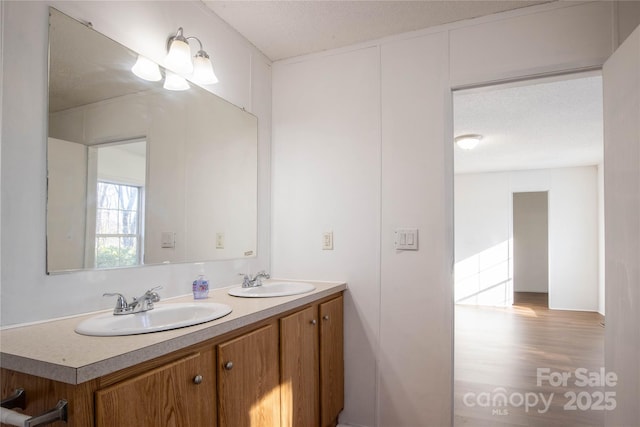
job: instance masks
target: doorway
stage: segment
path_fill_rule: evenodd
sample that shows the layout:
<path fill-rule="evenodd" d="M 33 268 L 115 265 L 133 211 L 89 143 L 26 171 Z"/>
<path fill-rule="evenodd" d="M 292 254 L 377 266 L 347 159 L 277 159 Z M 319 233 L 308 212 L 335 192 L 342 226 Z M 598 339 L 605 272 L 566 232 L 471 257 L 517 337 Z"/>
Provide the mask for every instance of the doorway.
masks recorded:
<path fill-rule="evenodd" d="M 533 416 L 521 407 L 495 405 L 496 399 L 525 396 L 529 393 L 550 393 L 555 390 L 543 390 L 536 385 L 536 368 L 558 369 L 557 360 L 574 360 L 583 354 L 582 367 L 596 369 L 603 364 L 603 338 L 602 317 L 598 312 L 600 291 L 605 285 L 599 274 L 602 261 L 603 206 L 602 183 L 602 82 L 598 72 L 499 85 L 454 92 L 454 136 L 479 135 L 479 142 L 472 150 L 458 145 L 454 148 L 455 324 L 454 391 L 455 425 L 527 424 Z M 542 413 L 536 408 L 533 422 L 554 422 L 571 424 L 570 414 L 561 406 Z M 602 425 L 601 414 L 584 421 L 584 425 Z M 570 354 L 574 347 L 583 349 L 582 354 Z M 570 344 L 571 339 L 579 336 L 586 340 Z M 568 361 L 562 369 L 571 367 Z"/>
<path fill-rule="evenodd" d="M 598 311 L 604 280 L 599 273 L 603 263 L 603 169 L 602 80 L 599 74 L 589 73 L 524 82 L 454 92 L 454 135 L 476 134 L 482 137 L 476 148 L 466 149 L 456 145 L 454 149 L 454 191 L 455 303 L 507 307 L 513 303 L 515 263 L 514 249 L 513 193 L 548 192 L 547 270 L 538 272 L 548 277 L 547 289 L 551 309 Z"/>
<path fill-rule="evenodd" d="M 548 192 L 521 192 L 513 193 L 513 258 L 514 302 L 517 303 L 525 298 L 537 297 L 537 299 L 548 307 L 549 279 L 548 281 L 549 267 L 548 211 Z"/>

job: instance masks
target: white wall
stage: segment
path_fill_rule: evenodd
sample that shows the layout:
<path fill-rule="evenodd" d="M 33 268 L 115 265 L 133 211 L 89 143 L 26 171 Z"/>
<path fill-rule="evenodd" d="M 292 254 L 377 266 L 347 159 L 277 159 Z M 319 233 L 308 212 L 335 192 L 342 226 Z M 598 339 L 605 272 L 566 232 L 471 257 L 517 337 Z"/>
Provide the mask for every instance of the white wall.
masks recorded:
<path fill-rule="evenodd" d="M 505 174 L 487 173 L 487 174 L 455 175 L 455 254 L 454 277 L 454 301 L 465 304 L 493 305 L 498 306 L 510 305 L 513 300 L 513 251 L 511 227 L 511 212 L 510 189 L 505 181 Z"/>
<path fill-rule="evenodd" d="M 4 76 L 4 71 L 0 74 L 0 188 L 2 188 L 2 159 L 3 123 L 4 93 L 3 89 L 5 85 Z M 4 31 L 0 30 L 0 69 L 4 70 Z M 2 278 L 2 245 L 0 245 L 0 297 L 2 294 L 1 286 Z M 4 22 L 4 2 L 0 2 L 0 22 Z M 0 219 L 2 216 L 2 197 L 0 197 Z M 2 309 L 0 303 L 0 320 L 2 315 Z M 0 229 L 0 242 L 2 238 L 1 226 Z"/>
<path fill-rule="evenodd" d="M 452 290 L 450 286 L 452 243 L 446 240 L 452 226 L 451 177 L 448 173 L 452 167 L 452 146 L 446 146 L 441 141 L 452 140 L 452 127 L 447 125 L 451 97 L 448 91 L 448 38 L 446 33 L 435 33 L 412 39 L 386 43 L 381 46 L 382 128 L 382 164 L 381 285 L 378 411 L 378 425 L 389 426 L 447 425 L 450 421 L 451 408 L 452 344 L 445 337 L 451 337 L 452 315 Z M 407 226 L 419 228 L 419 251 L 398 252 L 394 248 L 394 229 Z"/>
<path fill-rule="evenodd" d="M 346 308 L 346 406 L 340 422 L 360 426 L 393 426 L 448 425 L 452 424 L 453 184 L 451 86 L 484 83 L 492 80 L 600 65 L 613 49 L 613 11 L 611 3 L 547 5 L 412 33 L 275 63 L 274 67 L 273 140 L 273 222 L 272 269 L 275 275 L 345 279 L 350 283 Z M 394 227 L 415 226 L 419 228 L 420 251 L 412 253 L 396 251 L 392 248 Z M 334 232 L 336 251 L 321 252 L 321 233 L 330 227 Z M 376 387 L 371 386 L 376 371 Z"/>
<path fill-rule="evenodd" d="M 615 411 L 606 411 L 605 426 L 628 426 L 637 425 L 640 418 L 640 406 L 638 400 L 640 389 L 640 174 L 640 27 L 638 27 L 606 63 L 603 70 L 604 102 L 604 175 L 605 197 L 605 234 L 606 298 L 605 363 L 607 371 L 617 373 L 618 382 L 614 387 L 608 387 L 608 391 L 615 392 L 617 407 Z"/>
<path fill-rule="evenodd" d="M 509 19 L 497 19 L 477 25 L 469 25 L 451 32 L 451 82 L 454 87 L 481 82 L 518 78 L 527 75 L 554 72 L 601 65 L 612 52 L 614 41 L 612 33 L 613 29 L 613 3 L 596 1 L 585 4 L 579 4 L 555 10 L 551 13 L 542 9 L 537 13 L 515 16 Z"/>
<path fill-rule="evenodd" d="M 48 212 L 47 221 L 47 246 L 56 247 L 56 251 L 49 251 L 47 262 L 51 270 L 82 268 L 84 264 L 85 250 L 86 195 L 87 191 L 87 147 L 83 145 L 53 138 L 48 138 L 49 174 L 48 188 L 49 194 L 47 205 Z M 70 210 L 70 206 L 79 208 Z"/>
<path fill-rule="evenodd" d="M 119 291 L 134 294 L 155 285 L 163 285 L 162 297 L 190 293 L 190 284 L 200 267 L 188 264 L 88 272 L 47 276 L 45 263 L 47 98 L 47 56 L 48 8 L 50 4 L 76 18 L 92 22 L 95 29 L 117 41 L 159 62 L 164 59 L 167 36 L 182 25 L 189 34 L 197 34 L 212 57 L 220 83 L 211 88 L 215 93 L 255 114 L 259 119 L 258 222 L 258 257 L 250 260 L 213 262 L 205 264 L 204 269 L 214 287 L 237 283 L 237 273 L 269 268 L 269 210 L 271 77 L 270 62 L 250 44 L 199 2 L 9 2 L 2 2 L 3 75 L 2 136 L 2 230 L 1 325 L 33 321 L 111 307 L 112 301 L 100 297 L 104 291 Z"/>
<path fill-rule="evenodd" d="M 455 230 L 456 272 L 461 277 L 456 277 L 456 301 L 504 280 L 510 281 L 514 278 L 511 263 L 513 231 L 512 206 L 512 196 L 514 192 L 548 191 L 549 263 L 549 307 L 555 309 L 597 311 L 599 304 L 599 213 L 598 172 L 596 166 L 583 167 L 475 174 L 461 174 L 455 176 Z M 501 252 L 500 260 L 510 262 L 501 266 L 499 275 L 495 270 L 480 268 L 470 273 L 469 260 L 493 248 Z M 475 290 L 468 284 L 475 273 Z M 487 303 L 487 299 L 478 299 L 467 303 Z"/>
<path fill-rule="evenodd" d="M 272 269 L 275 276 L 327 280 L 347 280 L 349 288 L 345 300 L 345 404 L 344 419 L 364 425 L 375 425 L 376 355 L 377 351 L 380 296 L 380 179 L 379 54 L 377 48 L 368 48 L 345 54 L 328 56 L 317 60 L 293 63 L 275 70 L 273 84 L 274 89 L 273 120 L 279 125 L 274 131 L 272 182 L 273 188 Z M 333 231 L 334 251 L 322 251 L 322 234 L 326 231 Z"/>
<path fill-rule="evenodd" d="M 599 261 L 598 270 L 599 268 L 598 297 L 598 312 L 604 316 L 605 314 L 605 302 L 606 298 L 605 285 L 605 200 L 604 193 L 605 189 L 604 184 L 604 168 L 602 163 L 598 167 L 598 230 L 599 252 L 598 257 Z"/>

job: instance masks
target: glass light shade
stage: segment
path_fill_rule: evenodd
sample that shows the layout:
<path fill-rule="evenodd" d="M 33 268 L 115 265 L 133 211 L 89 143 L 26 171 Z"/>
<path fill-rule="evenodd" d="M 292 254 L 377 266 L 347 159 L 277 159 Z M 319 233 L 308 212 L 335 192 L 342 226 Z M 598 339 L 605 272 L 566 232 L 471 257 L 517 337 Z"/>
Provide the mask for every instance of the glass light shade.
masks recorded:
<path fill-rule="evenodd" d="M 218 79 L 214 72 L 212 64 L 209 58 L 201 55 L 196 55 L 194 62 L 193 80 L 198 83 L 203 84 L 214 84 L 218 82 Z"/>
<path fill-rule="evenodd" d="M 189 89 L 190 87 L 187 81 L 182 77 L 174 73 L 167 70 L 166 72 L 164 86 L 163 84 L 164 89 L 175 91 L 180 91 Z"/>
<path fill-rule="evenodd" d="M 131 70 L 134 74 L 142 79 L 149 81 L 157 81 L 161 80 L 162 76 L 159 67 L 156 63 L 139 54 L 137 60 Z"/>
<path fill-rule="evenodd" d="M 179 39 L 174 39 L 171 43 L 168 54 L 165 59 L 165 66 L 177 73 L 185 75 L 193 73 L 193 64 L 191 58 L 191 51 L 187 42 Z"/>
<path fill-rule="evenodd" d="M 461 149 L 466 150 L 471 150 L 475 148 L 483 138 L 481 135 L 471 134 L 467 135 L 462 135 L 455 138 L 455 142 Z"/>

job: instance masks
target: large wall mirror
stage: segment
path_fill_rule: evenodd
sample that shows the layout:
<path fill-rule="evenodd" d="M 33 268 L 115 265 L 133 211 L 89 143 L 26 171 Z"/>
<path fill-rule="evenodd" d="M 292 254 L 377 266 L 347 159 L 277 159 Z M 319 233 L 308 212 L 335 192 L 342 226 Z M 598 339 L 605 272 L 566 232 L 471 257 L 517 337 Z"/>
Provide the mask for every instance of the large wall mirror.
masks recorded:
<path fill-rule="evenodd" d="M 150 82 L 137 77 L 131 70 L 137 59 L 137 54 L 94 30 L 54 9 L 50 9 L 48 172 L 47 211 L 47 273 L 103 268 L 117 268 L 141 265 L 235 259 L 255 256 L 257 236 L 257 118 L 194 84 L 184 91 L 164 90 L 162 81 Z"/>

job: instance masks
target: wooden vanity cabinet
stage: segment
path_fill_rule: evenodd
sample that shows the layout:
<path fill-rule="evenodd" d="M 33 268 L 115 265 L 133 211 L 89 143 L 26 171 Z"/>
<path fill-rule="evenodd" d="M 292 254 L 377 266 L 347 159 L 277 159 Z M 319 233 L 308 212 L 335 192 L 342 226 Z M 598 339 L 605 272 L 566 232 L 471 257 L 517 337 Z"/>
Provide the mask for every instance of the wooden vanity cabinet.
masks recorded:
<path fill-rule="evenodd" d="M 72 427 L 109 427 L 120 426 L 161 427 L 334 427 L 343 405 L 343 299 L 341 295 L 320 301 L 221 336 L 77 385 L 68 384 L 4 369 L 0 369 L 2 397 L 10 396 L 17 387 L 26 389 L 28 406 L 24 413 L 39 414 L 54 407 L 60 398 L 68 399 L 68 421 L 51 424 Z"/>
<path fill-rule="evenodd" d="M 218 395 L 219 427 L 271 427 L 280 425 L 280 399 L 278 349 L 278 323 L 274 323 L 240 336 L 217 346 L 218 364 Z"/>
<path fill-rule="evenodd" d="M 101 389 L 95 391 L 95 427 L 127 426 L 206 427 L 216 427 L 215 380 L 213 347 L 188 355 L 177 360 Z"/>
<path fill-rule="evenodd" d="M 321 427 L 335 426 L 340 412 L 343 408 L 344 359 L 343 342 L 343 296 L 315 305 L 282 318 L 280 322 L 280 355 L 282 414 L 282 427 L 294 427 L 298 426 Z"/>

